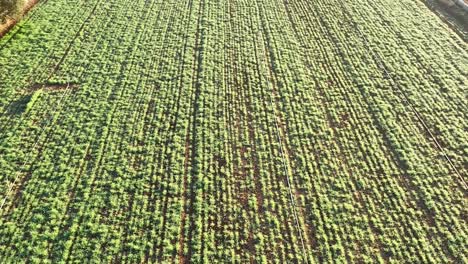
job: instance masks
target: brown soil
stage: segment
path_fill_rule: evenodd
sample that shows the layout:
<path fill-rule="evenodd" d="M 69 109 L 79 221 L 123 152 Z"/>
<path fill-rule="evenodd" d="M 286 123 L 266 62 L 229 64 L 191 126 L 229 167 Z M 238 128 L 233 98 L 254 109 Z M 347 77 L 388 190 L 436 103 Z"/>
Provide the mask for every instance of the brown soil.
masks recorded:
<path fill-rule="evenodd" d="M 70 89 L 74 90 L 74 89 L 78 88 L 78 84 L 74 83 L 62 84 L 47 84 L 35 83 L 37 84 L 33 84 L 28 90 L 29 92 L 33 92 L 39 90 L 39 89 L 43 89 L 45 91 L 50 91 L 48 92 L 57 91 L 61 91 Z"/>

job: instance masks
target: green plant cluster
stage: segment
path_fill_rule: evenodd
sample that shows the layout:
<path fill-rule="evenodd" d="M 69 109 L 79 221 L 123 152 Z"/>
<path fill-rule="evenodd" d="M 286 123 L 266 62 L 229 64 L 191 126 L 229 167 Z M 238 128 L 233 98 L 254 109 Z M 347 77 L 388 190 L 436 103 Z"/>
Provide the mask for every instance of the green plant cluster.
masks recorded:
<path fill-rule="evenodd" d="M 4 263 L 122 262 L 185 263 L 466 263 L 468 254 L 466 190 L 416 116 L 414 108 L 425 121 L 461 174 L 468 161 L 466 96 L 468 55 L 466 45 L 419 1 L 263 0 L 155 0 L 55 0 L 42 3 L 25 23 L 0 40 L 0 202 L 6 201 L 0 212 L 0 258 Z M 18 102 L 24 102 L 25 93 L 30 97 L 22 114 L 12 110 Z M 30 90 L 39 83 L 63 88 Z M 365 34 L 364 40 L 356 28 L 356 23 Z M 382 57 L 384 66 L 376 60 L 375 53 Z"/>

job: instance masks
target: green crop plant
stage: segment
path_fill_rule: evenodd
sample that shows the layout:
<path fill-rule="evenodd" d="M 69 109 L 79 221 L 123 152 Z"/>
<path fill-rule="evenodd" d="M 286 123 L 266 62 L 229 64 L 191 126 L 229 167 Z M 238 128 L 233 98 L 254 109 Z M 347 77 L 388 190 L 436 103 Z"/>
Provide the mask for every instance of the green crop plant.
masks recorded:
<path fill-rule="evenodd" d="M 464 43 L 419 1 L 260 0 L 246 1 L 171 0 L 167 1 L 90 0 L 43 1 L 25 21 L 0 41 L 0 204 L 0 259 L 5 263 L 36 262 L 267 263 L 390 263 L 415 262 L 458 263 L 467 258 L 463 181 L 453 168 L 457 168 L 462 176 L 466 157 L 466 64 L 468 57 Z M 445 152 L 441 152 L 427 131 L 431 131 Z"/>

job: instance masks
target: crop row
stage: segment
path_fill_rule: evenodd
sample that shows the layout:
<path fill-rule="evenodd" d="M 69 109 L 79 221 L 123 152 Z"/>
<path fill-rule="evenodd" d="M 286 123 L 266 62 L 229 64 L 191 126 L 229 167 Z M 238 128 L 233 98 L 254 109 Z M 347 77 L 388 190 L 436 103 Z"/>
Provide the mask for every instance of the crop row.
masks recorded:
<path fill-rule="evenodd" d="M 306 262 L 310 263 L 341 262 L 416 262 L 431 263 L 462 262 L 467 254 L 464 197 L 466 190 L 459 178 L 466 174 L 466 118 L 463 110 L 467 52 L 458 47 L 465 45 L 418 1 L 358 1 L 257 0 L 253 1 L 164 0 L 152 1 L 47 1 L 33 12 L 30 19 L 0 42 L 0 147 L 0 202 L 5 201 L 0 210 L 0 258 L 6 261 L 57 261 L 172 262 Z M 427 131 L 431 131 L 459 172 L 454 171 Z"/>

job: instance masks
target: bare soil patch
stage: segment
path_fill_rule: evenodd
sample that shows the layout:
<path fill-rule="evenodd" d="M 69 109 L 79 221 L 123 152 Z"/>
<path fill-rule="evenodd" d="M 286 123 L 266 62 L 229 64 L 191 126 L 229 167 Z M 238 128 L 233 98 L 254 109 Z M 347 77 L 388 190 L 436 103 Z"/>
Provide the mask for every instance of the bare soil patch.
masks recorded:
<path fill-rule="evenodd" d="M 64 83 L 66 84 L 58 83 L 47 83 L 43 84 L 39 83 L 34 83 L 28 90 L 28 92 L 33 92 L 41 89 L 44 91 L 49 92 L 58 91 L 62 91 L 70 89 L 74 90 L 78 88 L 79 85 L 76 83 Z"/>

